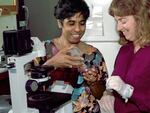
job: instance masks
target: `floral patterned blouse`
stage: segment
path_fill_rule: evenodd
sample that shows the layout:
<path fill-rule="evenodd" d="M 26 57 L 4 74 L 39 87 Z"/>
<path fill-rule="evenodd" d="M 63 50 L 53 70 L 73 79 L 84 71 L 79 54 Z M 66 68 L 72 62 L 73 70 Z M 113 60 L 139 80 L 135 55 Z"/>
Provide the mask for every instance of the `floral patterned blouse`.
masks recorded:
<path fill-rule="evenodd" d="M 52 74 L 51 72 L 51 77 L 53 80 L 63 80 L 67 82 L 72 85 L 74 89 L 72 93 L 73 112 L 76 113 L 98 113 L 99 111 L 100 110 L 98 105 L 96 99 L 100 99 L 105 89 L 105 82 L 108 75 L 104 59 L 102 55 L 99 50 L 94 47 L 90 45 L 89 46 L 89 53 L 87 54 L 83 54 L 84 62 L 84 66 L 87 68 L 95 67 L 96 68 L 98 73 L 99 73 L 96 81 L 91 83 L 87 83 L 83 76 L 82 71 L 81 73 L 80 69 L 74 68 L 57 68 Z M 53 42 L 54 41 L 50 41 L 45 43 L 47 57 L 50 58 L 56 54 L 59 50 Z"/>

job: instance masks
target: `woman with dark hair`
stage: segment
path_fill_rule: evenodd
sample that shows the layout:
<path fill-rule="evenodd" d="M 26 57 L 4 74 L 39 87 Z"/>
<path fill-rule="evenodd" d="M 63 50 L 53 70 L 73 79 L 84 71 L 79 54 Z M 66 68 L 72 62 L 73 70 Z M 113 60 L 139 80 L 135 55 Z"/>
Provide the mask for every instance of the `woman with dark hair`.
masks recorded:
<path fill-rule="evenodd" d="M 99 111 L 98 105 L 96 99 L 100 99 L 105 89 L 105 81 L 107 76 L 108 76 L 106 67 L 104 59 L 102 55 L 98 49 L 92 46 L 81 41 L 81 39 L 85 32 L 86 26 L 86 22 L 89 16 L 90 12 L 89 13 L 89 8 L 84 0 L 59 0 L 57 5 L 55 7 L 54 16 L 56 17 L 58 24 L 58 26 L 61 30 L 61 35 L 46 43 L 47 60 L 44 64 L 44 65 L 53 66 L 56 68 L 54 72 L 50 74 L 53 80 L 63 79 L 73 86 L 74 89 L 72 93 L 73 109 L 74 112 L 79 113 L 83 112 L 82 113 L 86 112 L 91 113 L 98 113 Z"/>
<path fill-rule="evenodd" d="M 108 113 L 150 113 L 150 86 L 149 88 L 150 82 L 150 0 L 113 0 L 109 8 L 109 14 L 114 17 L 117 23 L 117 29 L 120 33 L 120 39 L 121 44 L 123 44 L 117 56 L 115 63 L 114 70 L 111 77 L 107 79 L 106 88 L 107 89 L 104 93 L 103 96 L 99 102 L 99 103 L 101 107 L 101 111 L 104 111 Z"/>

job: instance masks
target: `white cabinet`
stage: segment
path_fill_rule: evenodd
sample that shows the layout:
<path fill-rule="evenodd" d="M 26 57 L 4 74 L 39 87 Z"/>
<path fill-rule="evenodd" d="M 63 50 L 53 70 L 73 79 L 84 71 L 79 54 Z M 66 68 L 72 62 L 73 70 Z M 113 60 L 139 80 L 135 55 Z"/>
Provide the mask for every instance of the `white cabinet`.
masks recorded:
<path fill-rule="evenodd" d="M 85 41 L 117 41 L 118 39 L 118 35 L 116 31 L 116 24 L 114 18 L 109 15 L 108 11 L 109 5 L 110 7 L 111 0 L 100 0 L 102 1 L 96 0 L 86 0 L 87 4 L 88 4 L 90 9 L 90 13 L 91 13 L 86 25 L 87 25 L 85 35 L 84 35 L 82 40 Z"/>

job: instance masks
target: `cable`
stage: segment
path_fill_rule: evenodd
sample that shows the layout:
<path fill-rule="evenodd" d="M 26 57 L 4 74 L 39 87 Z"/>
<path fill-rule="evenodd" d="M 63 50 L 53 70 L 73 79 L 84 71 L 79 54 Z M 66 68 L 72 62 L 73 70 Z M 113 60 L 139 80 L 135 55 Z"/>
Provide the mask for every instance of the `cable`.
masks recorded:
<path fill-rule="evenodd" d="M 27 6 L 23 5 L 22 7 L 25 11 L 25 28 L 27 29 L 29 26 L 29 10 Z"/>

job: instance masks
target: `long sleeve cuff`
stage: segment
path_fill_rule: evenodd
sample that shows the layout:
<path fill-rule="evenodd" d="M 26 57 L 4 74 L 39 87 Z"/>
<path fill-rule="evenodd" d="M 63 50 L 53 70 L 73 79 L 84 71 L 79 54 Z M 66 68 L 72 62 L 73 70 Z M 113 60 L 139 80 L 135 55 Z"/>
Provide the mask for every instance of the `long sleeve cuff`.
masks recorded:
<path fill-rule="evenodd" d="M 124 98 L 126 103 L 127 103 L 128 99 L 132 96 L 134 89 L 134 87 L 128 84 L 125 84 L 123 87 L 123 93 L 122 98 Z"/>

